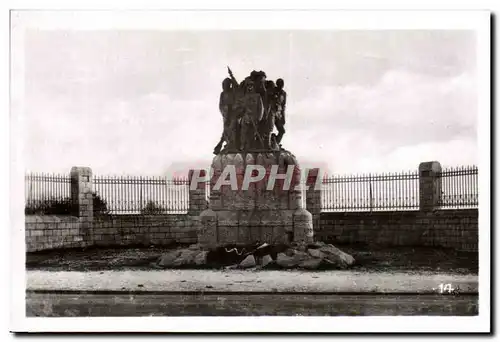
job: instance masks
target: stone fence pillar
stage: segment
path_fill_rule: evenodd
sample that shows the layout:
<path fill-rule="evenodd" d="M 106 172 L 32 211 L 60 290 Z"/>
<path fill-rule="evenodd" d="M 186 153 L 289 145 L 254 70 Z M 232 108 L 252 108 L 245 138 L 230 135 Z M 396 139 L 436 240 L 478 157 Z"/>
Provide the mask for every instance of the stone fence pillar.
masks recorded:
<path fill-rule="evenodd" d="M 89 243 L 92 235 L 93 209 L 92 176 L 92 170 L 87 167 L 72 167 L 70 174 L 71 200 L 72 202 L 72 215 L 79 217 L 81 225 L 81 234 Z"/>
<path fill-rule="evenodd" d="M 419 166 L 419 189 L 420 211 L 427 212 L 432 211 L 439 206 L 442 194 L 442 178 L 439 176 L 442 169 L 440 163 L 436 161 L 432 161 L 430 162 L 422 162 Z"/>
<path fill-rule="evenodd" d="M 206 198 L 206 170 L 190 170 L 188 175 L 189 187 L 189 207 L 188 214 L 192 216 L 199 216 L 202 211 L 208 208 L 208 202 Z M 198 183 L 194 189 L 191 186 L 193 180 Z"/>
<path fill-rule="evenodd" d="M 316 187 L 316 182 L 321 175 L 319 174 L 320 170 L 319 168 L 314 168 L 305 171 L 308 172 L 306 180 L 306 186 L 308 187 L 306 191 L 306 209 L 312 214 L 313 226 L 314 234 L 316 235 L 320 227 L 321 201 L 322 195 L 321 186 L 321 182 Z"/>

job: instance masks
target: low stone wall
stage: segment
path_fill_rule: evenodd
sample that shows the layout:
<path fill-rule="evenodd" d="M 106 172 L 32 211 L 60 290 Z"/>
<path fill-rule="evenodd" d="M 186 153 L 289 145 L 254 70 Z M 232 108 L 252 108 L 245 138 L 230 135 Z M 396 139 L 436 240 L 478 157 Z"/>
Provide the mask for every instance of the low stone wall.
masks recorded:
<path fill-rule="evenodd" d="M 87 225 L 82 224 L 81 219 L 71 216 L 59 216 L 27 215 L 25 222 L 25 235 L 27 252 L 33 252 L 45 250 L 92 246 L 101 246 L 106 247 L 136 245 L 166 245 L 174 243 L 182 243 L 191 244 L 197 242 L 196 223 L 200 218 L 184 215 L 156 215 L 152 216 L 130 215 L 113 215 L 94 219 L 89 231 Z"/>
<path fill-rule="evenodd" d="M 138 215 L 115 215 L 105 218 L 94 218 L 93 229 L 93 241 L 94 245 L 99 246 L 153 245 L 166 245 L 174 243 L 197 243 L 197 235 L 195 222 L 198 218 L 183 214 L 179 215 L 152 215 L 148 216 Z"/>
<path fill-rule="evenodd" d="M 441 210 L 425 213 L 418 211 L 358 212 L 324 212 L 319 215 L 319 224 L 314 227 L 314 239 L 318 241 L 345 244 L 361 243 L 397 246 L 432 246 L 450 248 L 462 251 L 478 251 L 478 209 L 462 209 L 460 210 Z M 71 216 L 47 216 L 27 215 L 25 223 L 26 248 L 28 252 L 32 252 L 52 249 L 94 246 L 165 245 L 174 243 L 197 244 L 197 227 L 200 223 L 199 217 L 187 215 L 156 215 L 152 216 L 132 215 L 114 215 L 104 218 L 94 218 L 90 232 L 79 218 Z"/>
<path fill-rule="evenodd" d="M 315 229 L 314 235 L 316 240 L 334 243 L 344 243 L 348 244 L 361 243 L 400 246 L 436 246 L 455 249 L 462 251 L 478 251 L 478 209 L 461 209 L 459 210 L 438 210 L 430 212 L 410 211 L 364 212 L 324 212 L 320 214 L 319 224 Z"/>
<path fill-rule="evenodd" d="M 86 244 L 85 238 L 81 223 L 79 218 L 71 216 L 55 216 L 27 215 L 25 221 L 25 235 L 27 252 L 32 252 L 51 249 L 79 247 L 84 247 Z"/>

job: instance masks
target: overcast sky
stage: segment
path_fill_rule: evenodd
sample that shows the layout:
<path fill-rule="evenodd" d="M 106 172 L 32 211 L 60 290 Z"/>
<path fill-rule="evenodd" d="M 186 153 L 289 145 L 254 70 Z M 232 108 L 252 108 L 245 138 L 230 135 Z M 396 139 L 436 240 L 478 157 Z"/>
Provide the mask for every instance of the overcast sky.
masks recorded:
<path fill-rule="evenodd" d="M 232 68 L 237 79 L 241 80 L 253 70 L 264 70 L 270 79 L 283 78 L 288 96 L 286 133 L 283 140 L 284 147 L 294 153 L 303 165 L 327 168 L 332 173 L 351 173 L 393 171 L 416 169 L 421 161 L 437 160 L 448 166 L 478 163 L 476 71 L 476 41 L 473 31 L 193 31 L 51 31 L 29 30 L 25 36 L 25 97 L 24 110 L 26 168 L 33 171 L 68 172 L 73 165 L 90 166 L 96 174 L 160 175 L 209 165 L 222 130 L 222 119 L 217 107 L 222 80 L 227 76 L 226 64 Z"/>

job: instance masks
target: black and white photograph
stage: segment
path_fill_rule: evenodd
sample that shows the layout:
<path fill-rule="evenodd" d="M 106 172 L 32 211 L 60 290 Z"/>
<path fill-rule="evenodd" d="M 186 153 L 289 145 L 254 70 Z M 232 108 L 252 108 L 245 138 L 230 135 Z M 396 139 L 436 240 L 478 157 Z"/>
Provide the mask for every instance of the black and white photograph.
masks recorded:
<path fill-rule="evenodd" d="M 178 332 L 474 332 L 490 330 L 490 13 L 484 11 L 431 12 L 379 11 L 86 11 L 14 10 L 10 11 L 11 178 L 12 268 L 14 330 L 21 332 L 131 331 Z"/>

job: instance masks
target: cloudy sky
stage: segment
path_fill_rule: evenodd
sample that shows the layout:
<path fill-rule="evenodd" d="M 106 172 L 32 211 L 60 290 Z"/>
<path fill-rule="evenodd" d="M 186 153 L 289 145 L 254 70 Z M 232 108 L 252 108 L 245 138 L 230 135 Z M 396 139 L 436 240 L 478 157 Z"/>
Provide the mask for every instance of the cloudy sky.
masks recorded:
<path fill-rule="evenodd" d="M 286 134 L 282 143 L 306 166 L 319 166 L 333 173 L 352 173 L 408 170 L 417 168 L 420 161 L 438 160 L 446 166 L 478 163 L 476 71 L 476 39 L 473 31 L 149 31 L 120 30 L 112 31 L 30 30 L 25 33 L 24 48 L 24 151 L 26 168 L 33 171 L 66 172 L 74 165 L 90 166 L 96 174 L 160 175 L 209 165 L 213 148 L 221 134 L 222 119 L 217 107 L 222 79 L 226 77 L 226 64 L 232 68 L 237 79 L 241 80 L 253 69 L 264 70 L 270 79 L 283 78 L 288 96 Z"/>

